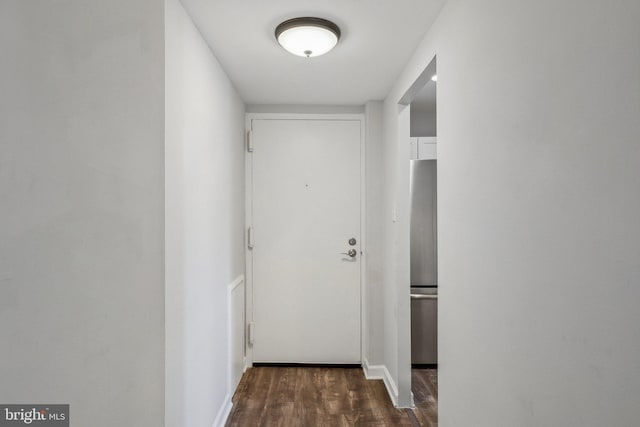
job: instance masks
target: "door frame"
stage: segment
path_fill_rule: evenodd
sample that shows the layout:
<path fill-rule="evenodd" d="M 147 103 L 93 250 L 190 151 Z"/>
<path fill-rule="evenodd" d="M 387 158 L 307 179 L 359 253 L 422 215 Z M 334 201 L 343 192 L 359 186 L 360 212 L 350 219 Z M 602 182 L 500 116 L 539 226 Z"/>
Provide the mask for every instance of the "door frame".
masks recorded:
<path fill-rule="evenodd" d="M 253 157 L 248 150 L 249 138 L 252 127 L 252 120 L 321 120 L 344 121 L 358 121 L 360 125 L 360 235 L 361 242 L 360 253 L 360 361 L 364 360 L 364 354 L 366 346 L 367 327 L 365 323 L 366 299 L 366 263 L 365 206 L 366 185 L 365 156 L 365 114 L 322 114 L 290 113 L 245 113 L 245 145 L 244 149 L 245 159 L 245 234 L 244 238 L 245 258 L 245 309 L 244 370 L 253 366 L 253 348 L 249 343 L 249 332 L 250 326 L 253 321 L 253 253 L 249 246 L 248 231 L 253 222 L 252 201 L 253 203 L 252 180 L 253 171 L 252 167 Z"/>
<path fill-rule="evenodd" d="M 398 347 L 397 351 L 398 369 L 398 394 L 397 407 L 413 407 L 411 351 L 410 274 L 410 221 L 411 201 L 409 191 L 409 180 L 410 174 L 408 141 L 410 137 L 410 116 L 411 104 L 417 95 L 431 79 L 433 72 L 437 72 L 437 52 L 434 51 L 425 67 L 415 79 L 397 102 L 398 111 L 397 116 L 398 125 L 396 133 L 399 157 L 398 167 L 399 185 L 396 189 L 400 205 L 399 210 L 404 215 L 403 220 L 407 226 L 399 235 L 399 252 L 397 260 L 399 270 L 396 274 L 398 286 L 397 290 L 399 301 L 397 305 L 398 315 Z M 437 172 L 437 190 L 440 197 L 440 168 Z M 440 331 L 442 323 L 438 321 L 438 342 L 442 335 Z M 437 239 L 438 254 L 439 253 L 441 241 Z M 436 118 L 438 125 L 440 121 L 440 113 Z M 440 271 L 440 261 L 438 257 L 438 271 Z M 440 311 L 438 311 L 438 320 L 440 319 Z M 438 215 L 440 208 L 440 204 L 438 204 Z M 436 104 L 439 105 L 436 97 Z"/>

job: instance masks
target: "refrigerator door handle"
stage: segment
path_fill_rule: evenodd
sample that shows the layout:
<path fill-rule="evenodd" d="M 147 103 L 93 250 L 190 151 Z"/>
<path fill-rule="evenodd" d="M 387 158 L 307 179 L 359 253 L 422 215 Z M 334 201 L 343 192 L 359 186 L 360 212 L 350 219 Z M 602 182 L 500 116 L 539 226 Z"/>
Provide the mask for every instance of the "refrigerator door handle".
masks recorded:
<path fill-rule="evenodd" d="M 424 299 L 429 299 L 436 300 L 438 299 L 438 295 L 436 294 L 412 294 L 414 293 L 410 294 L 412 300 L 413 299 L 417 299 L 415 300 Z"/>

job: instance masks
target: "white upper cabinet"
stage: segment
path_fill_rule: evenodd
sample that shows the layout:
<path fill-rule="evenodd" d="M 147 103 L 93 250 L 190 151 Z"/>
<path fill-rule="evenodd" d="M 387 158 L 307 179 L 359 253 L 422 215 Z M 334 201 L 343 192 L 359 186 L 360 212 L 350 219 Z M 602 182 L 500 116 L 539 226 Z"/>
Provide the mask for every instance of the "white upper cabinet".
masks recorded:
<path fill-rule="evenodd" d="M 409 147 L 409 156 L 410 160 L 417 160 L 418 158 L 418 138 L 416 137 L 412 137 L 410 138 Z"/>
<path fill-rule="evenodd" d="M 437 137 L 411 137 L 409 142 L 410 148 L 410 160 L 432 160 L 437 159 Z"/>

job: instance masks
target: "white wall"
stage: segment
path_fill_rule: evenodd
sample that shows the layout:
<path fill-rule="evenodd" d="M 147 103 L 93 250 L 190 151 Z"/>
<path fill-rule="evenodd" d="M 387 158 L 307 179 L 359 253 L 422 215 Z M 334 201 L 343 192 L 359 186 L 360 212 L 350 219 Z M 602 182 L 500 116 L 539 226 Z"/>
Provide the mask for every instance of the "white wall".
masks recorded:
<path fill-rule="evenodd" d="M 365 284 L 364 293 L 365 303 L 363 307 L 365 314 L 365 339 L 364 360 L 365 368 L 382 366 L 384 359 L 384 279 L 381 267 L 384 263 L 381 229 L 383 223 L 382 216 L 382 194 L 381 190 L 384 180 L 383 172 L 382 133 L 382 111 L 383 103 L 379 101 L 370 101 L 365 106 L 365 169 L 366 173 L 365 182 L 365 228 L 366 244 L 364 260 L 365 264 Z M 383 374 L 371 372 L 376 376 Z"/>
<path fill-rule="evenodd" d="M 147 0 L 117 0 L 108 2 L 3 0 L 0 4 L 0 257 L 0 399 L 2 403 L 70 403 L 72 426 L 158 426 L 164 423 L 164 349 L 163 152 L 164 126 L 163 5 Z"/>
<path fill-rule="evenodd" d="M 395 405 L 402 407 L 412 407 L 410 380 L 410 280 L 409 227 L 409 150 L 410 108 L 387 100 L 384 104 L 383 116 L 384 132 L 383 156 L 384 160 L 383 211 L 382 243 L 385 262 L 382 267 L 384 282 L 384 365 L 388 373 L 386 381 L 387 389 Z"/>
<path fill-rule="evenodd" d="M 385 127 L 394 130 L 398 124 L 396 103 L 437 52 L 438 60 L 439 303 L 439 421 L 441 426 L 635 426 L 640 416 L 640 337 L 639 333 L 640 259 L 640 100 L 640 3 L 634 0 L 603 3 L 595 0 L 490 1 L 449 0 L 386 100 Z M 400 140 L 386 139 L 387 149 L 397 151 Z M 389 162 L 387 173 L 404 173 Z M 388 281 L 387 288 L 405 285 Z"/>
<path fill-rule="evenodd" d="M 211 426 L 214 420 L 223 421 L 235 383 L 231 385 L 229 343 L 234 342 L 228 331 L 236 329 L 230 323 L 228 288 L 244 271 L 244 105 L 218 62 L 177 0 L 166 0 L 166 288 L 167 296 L 166 311 L 166 426 Z"/>

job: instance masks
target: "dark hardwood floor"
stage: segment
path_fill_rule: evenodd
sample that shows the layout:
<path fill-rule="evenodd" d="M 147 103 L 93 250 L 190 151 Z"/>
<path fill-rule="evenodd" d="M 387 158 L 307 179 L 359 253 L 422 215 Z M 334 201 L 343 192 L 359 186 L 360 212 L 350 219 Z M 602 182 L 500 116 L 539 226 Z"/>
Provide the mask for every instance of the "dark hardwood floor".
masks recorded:
<path fill-rule="evenodd" d="M 421 426 L 438 427 L 438 390 L 437 369 L 412 369 L 412 390 L 414 397 L 414 401 L 415 407 L 413 411 L 418 421 Z"/>
<path fill-rule="evenodd" d="M 362 370 L 357 368 L 291 367 L 258 367 L 247 369 L 233 398 L 234 405 L 226 425 L 232 427 L 261 426 L 303 427 L 366 426 L 420 426 L 437 427 L 437 371 L 433 369 L 413 370 L 412 375 L 414 397 L 416 406 L 414 410 L 393 408 L 382 380 L 366 380 Z"/>

